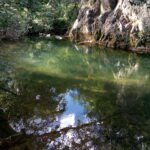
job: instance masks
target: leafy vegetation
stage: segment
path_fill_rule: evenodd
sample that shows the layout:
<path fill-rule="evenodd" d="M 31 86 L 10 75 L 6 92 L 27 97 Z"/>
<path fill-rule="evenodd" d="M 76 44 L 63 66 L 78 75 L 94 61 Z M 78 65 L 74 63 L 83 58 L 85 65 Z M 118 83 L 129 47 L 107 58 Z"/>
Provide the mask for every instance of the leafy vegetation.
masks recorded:
<path fill-rule="evenodd" d="M 21 36 L 25 34 L 30 34 L 42 32 L 46 32 L 47 33 L 52 32 L 55 34 L 64 34 L 71 25 L 75 18 L 76 18 L 79 6 L 78 1 L 74 0 L 25 0 L 27 1 L 21 0 L 1 0 L 0 3 L 0 39 L 6 38 L 13 39 L 17 39 Z"/>
<path fill-rule="evenodd" d="M 131 5 L 141 5 L 143 3 L 147 3 L 147 0 L 130 0 L 129 3 L 130 1 Z"/>

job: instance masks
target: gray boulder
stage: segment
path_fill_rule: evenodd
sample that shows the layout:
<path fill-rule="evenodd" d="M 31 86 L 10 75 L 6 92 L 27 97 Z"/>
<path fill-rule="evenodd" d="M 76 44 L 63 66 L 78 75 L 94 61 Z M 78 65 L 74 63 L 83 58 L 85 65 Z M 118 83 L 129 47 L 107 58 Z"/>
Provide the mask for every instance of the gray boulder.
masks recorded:
<path fill-rule="evenodd" d="M 103 45 L 107 47 L 127 49 L 133 50 L 150 51 L 150 1 L 148 0 L 83 0 L 82 2 L 82 6 L 79 12 L 78 18 L 76 20 L 70 32 L 70 38 L 74 41 L 80 42 L 83 41 L 93 43 L 97 43 Z"/>

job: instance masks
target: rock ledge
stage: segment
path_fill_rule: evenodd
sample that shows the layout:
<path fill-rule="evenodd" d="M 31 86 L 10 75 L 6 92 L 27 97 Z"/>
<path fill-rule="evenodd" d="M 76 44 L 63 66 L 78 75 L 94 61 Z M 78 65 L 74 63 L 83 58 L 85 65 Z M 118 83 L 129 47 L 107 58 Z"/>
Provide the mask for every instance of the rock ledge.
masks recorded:
<path fill-rule="evenodd" d="M 79 12 L 78 18 L 76 20 L 71 30 L 69 35 L 72 41 L 81 42 L 97 43 L 104 46 L 114 48 L 130 49 L 136 52 L 142 52 L 146 53 L 150 52 L 150 0 L 82 0 L 82 6 Z"/>

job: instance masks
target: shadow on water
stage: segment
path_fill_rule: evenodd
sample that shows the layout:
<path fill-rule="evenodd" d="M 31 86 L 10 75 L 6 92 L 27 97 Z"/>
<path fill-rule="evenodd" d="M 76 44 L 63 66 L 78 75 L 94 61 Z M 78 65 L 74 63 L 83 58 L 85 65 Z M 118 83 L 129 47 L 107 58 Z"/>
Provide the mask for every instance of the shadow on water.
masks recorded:
<path fill-rule="evenodd" d="M 6 125 L 4 132 L 0 135 L 1 141 L 14 134 L 25 135 L 20 139 L 25 139 L 23 143 L 18 140 L 15 144 L 5 148 L 14 150 L 21 149 L 37 149 L 41 150 L 58 149 L 94 149 L 107 150 L 111 149 L 120 150 L 147 150 L 150 148 L 149 144 L 150 122 L 150 88 L 149 86 L 150 80 L 149 76 L 150 72 L 149 64 L 150 62 L 149 57 L 141 56 L 119 51 L 106 50 L 78 45 L 74 45 L 66 40 L 49 40 L 36 38 L 30 40 L 26 39 L 17 43 L 4 43 L 0 49 L 0 87 L 7 89 L 7 92 L 1 89 L 0 100 L 0 106 L 8 117 L 4 117 L 4 113 L 1 113 L 0 120 Z M 0 130 L 0 134 L 3 130 L 3 125 L 1 123 Z M 13 91 L 16 95 L 12 95 Z M 3 142 L 0 143 L 3 147 Z M 6 134 L 4 138 L 3 134 Z M 29 143 L 32 143 L 31 147 Z"/>

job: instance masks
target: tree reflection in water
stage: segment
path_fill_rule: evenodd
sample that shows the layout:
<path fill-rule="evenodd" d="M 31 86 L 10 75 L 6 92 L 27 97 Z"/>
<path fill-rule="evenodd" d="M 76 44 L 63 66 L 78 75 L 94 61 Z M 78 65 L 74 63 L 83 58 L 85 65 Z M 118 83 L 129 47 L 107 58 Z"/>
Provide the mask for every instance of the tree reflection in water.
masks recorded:
<path fill-rule="evenodd" d="M 149 67 L 149 58 L 119 51 L 105 50 L 83 46 L 74 45 L 67 41 L 60 41 L 41 39 L 38 38 L 33 40 L 26 40 L 15 44 L 7 43 L 2 46 L 0 53 L 0 79 L 1 83 L 0 106 L 9 118 L 2 120 L 4 115 L 0 115 L 2 125 L 8 123 L 7 129 L 13 131 L 4 138 L 1 136 L 2 141 L 13 132 L 23 135 L 24 142 L 17 141 L 9 146 L 5 144 L 5 149 L 10 149 L 14 150 L 21 149 L 44 150 L 55 149 L 96 149 L 107 150 L 111 149 L 126 150 L 146 150 L 150 149 L 149 143 L 150 123 L 150 90 L 149 85 L 150 81 L 149 76 L 150 72 Z M 66 104 L 63 111 L 55 111 L 62 99 Z M 4 147 L 3 142 L 0 144 Z"/>

